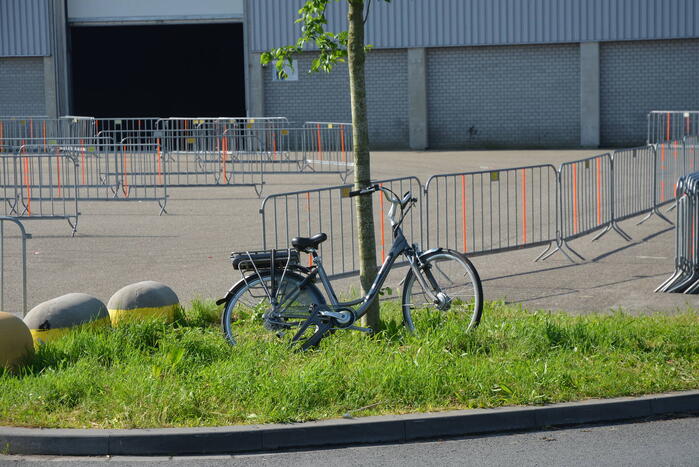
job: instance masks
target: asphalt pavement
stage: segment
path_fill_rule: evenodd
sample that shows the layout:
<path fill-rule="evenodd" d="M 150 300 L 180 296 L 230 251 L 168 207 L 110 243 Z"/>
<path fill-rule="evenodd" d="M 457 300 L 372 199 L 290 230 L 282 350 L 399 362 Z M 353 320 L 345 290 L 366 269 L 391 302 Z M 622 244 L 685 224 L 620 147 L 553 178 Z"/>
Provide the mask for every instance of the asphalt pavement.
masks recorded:
<path fill-rule="evenodd" d="M 696 441 L 696 435 L 699 431 L 699 417 L 687 417 L 672 419 L 653 419 L 641 422 L 618 424 L 586 425 L 577 427 L 435 440 L 431 441 L 380 445 L 368 445 L 316 450 L 298 450 L 230 455 L 169 457 L 136 457 L 128 456 L 96 457 L 12 456 L 0 455 L 0 467 L 48 465 L 52 467 L 126 466 L 167 465 L 176 467 L 235 466 L 367 466 L 485 466 L 631 466 L 635 467 L 678 466 L 699 466 L 699 445 Z"/>

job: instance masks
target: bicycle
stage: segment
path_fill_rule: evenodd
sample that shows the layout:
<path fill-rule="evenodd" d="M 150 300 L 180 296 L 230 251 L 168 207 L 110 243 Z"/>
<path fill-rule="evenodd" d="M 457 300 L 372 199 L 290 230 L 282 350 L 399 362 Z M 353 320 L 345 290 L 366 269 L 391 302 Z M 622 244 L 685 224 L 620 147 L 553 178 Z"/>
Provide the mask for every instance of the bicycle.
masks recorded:
<path fill-rule="evenodd" d="M 311 237 L 296 237 L 291 240 L 292 248 L 284 250 L 233 252 L 231 257 L 234 268 L 240 270 L 242 277 L 217 304 L 225 304 L 221 320 L 222 329 L 229 344 L 237 344 L 234 332 L 235 323 L 243 317 L 253 314 L 261 315 L 265 327 L 281 336 L 292 330 L 296 330 L 291 340 L 291 345 L 300 344 L 301 351 L 316 346 L 326 335 L 341 329 L 373 333 L 372 329 L 356 325 L 377 297 L 398 257 L 404 256 L 410 267 L 403 281 L 401 304 L 403 323 L 411 332 L 416 332 L 415 314 L 423 309 L 432 308 L 442 312 L 453 311 L 469 313 L 470 317 L 466 331 L 474 329 L 481 320 L 483 302 L 481 281 L 475 268 L 464 254 L 450 249 L 436 248 L 422 252 L 416 244 L 409 244 L 401 228 L 406 215 L 418 200 L 408 191 L 401 199 L 390 189 L 377 185 L 346 193 L 349 197 L 369 195 L 380 190 L 391 204 L 388 216 L 392 226 L 393 243 L 369 291 L 363 297 L 347 302 L 339 301 L 324 267 L 317 248 L 328 238 L 324 232 Z M 300 252 L 312 255 L 312 265 L 308 268 L 299 264 Z M 326 294 L 315 285 L 318 277 Z"/>

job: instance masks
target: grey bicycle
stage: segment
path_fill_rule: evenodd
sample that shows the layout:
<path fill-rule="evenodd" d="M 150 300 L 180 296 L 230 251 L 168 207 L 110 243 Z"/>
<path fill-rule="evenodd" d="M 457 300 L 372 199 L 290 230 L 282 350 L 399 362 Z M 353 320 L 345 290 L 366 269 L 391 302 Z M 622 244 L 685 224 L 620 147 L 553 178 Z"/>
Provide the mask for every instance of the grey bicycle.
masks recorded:
<path fill-rule="evenodd" d="M 325 337 L 337 330 L 345 329 L 370 333 L 374 330 L 356 324 L 367 312 L 372 302 L 376 300 L 396 260 L 402 256 L 408 263 L 409 269 L 403 281 L 401 307 L 403 324 L 412 332 L 419 332 L 420 312 L 465 312 L 467 324 L 464 331 L 474 329 L 481 320 L 483 301 L 482 285 L 476 269 L 464 254 L 450 249 L 438 248 L 421 251 L 417 244 L 409 244 L 401 228 L 406 215 L 418 200 L 408 191 L 402 198 L 386 187 L 373 185 L 366 188 L 349 192 L 349 197 L 371 195 L 379 190 L 392 205 L 388 213 L 392 228 L 393 243 L 369 291 L 364 296 L 352 301 L 339 301 L 323 265 L 318 246 L 328 238 L 324 232 L 311 237 L 296 237 L 291 240 L 292 248 L 282 250 L 233 252 L 231 256 L 233 267 L 241 272 L 242 277 L 217 304 L 225 304 L 220 325 L 229 344 L 236 344 L 237 324 L 249 317 L 261 317 L 264 327 L 280 336 L 291 335 L 291 344 L 299 346 L 303 350 L 316 346 Z M 312 264 L 309 268 L 301 265 L 299 259 L 300 253 L 311 254 Z M 326 294 L 317 287 L 318 278 Z"/>

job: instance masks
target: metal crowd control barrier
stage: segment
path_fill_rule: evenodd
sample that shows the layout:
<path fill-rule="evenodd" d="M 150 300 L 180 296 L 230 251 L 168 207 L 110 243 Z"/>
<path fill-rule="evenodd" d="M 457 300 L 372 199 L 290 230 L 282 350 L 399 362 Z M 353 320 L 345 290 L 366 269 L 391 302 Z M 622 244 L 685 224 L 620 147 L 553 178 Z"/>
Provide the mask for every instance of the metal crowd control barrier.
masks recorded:
<path fill-rule="evenodd" d="M 699 136 L 699 111 L 651 111 L 648 115 L 647 144 L 655 144 L 677 140 L 681 141 L 685 136 Z"/>
<path fill-rule="evenodd" d="M 699 173 L 695 172 L 679 179 L 677 187 L 677 217 L 675 271 L 673 275 L 660 285 L 655 291 L 672 292 L 691 294 L 699 292 L 699 177 Z"/>
<path fill-rule="evenodd" d="M 139 137 L 126 138 L 120 143 L 114 143 L 113 133 L 102 131 L 103 136 L 87 138 L 70 137 L 26 140 L 30 152 L 57 150 L 72 157 L 78 163 L 78 171 L 75 181 L 78 199 L 84 201 L 154 201 L 158 203 L 161 215 L 166 212 L 165 207 L 167 200 L 168 163 L 163 158 L 158 146 L 154 143 L 143 142 Z M 19 141 L 12 140 L 13 145 Z"/>
<path fill-rule="evenodd" d="M 684 142 L 682 141 L 673 140 L 668 142 L 659 143 L 655 145 L 657 155 L 656 174 L 657 179 L 656 190 L 656 203 L 658 206 L 676 201 L 675 195 L 678 179 L 687 173 L 687 164 L 685 155 Z"/>
<path fill-rule="evenodd" d="M 699 136 L 686 136 L 683 140 L 684 153 L 685 161 L 685 169 L 687 174 L 691 173 L 699 169 Z"/>
<path fill-rule="evenodd" d="M 614 179 L 612 165 L 612 159 L 610 154 L 604 154 L 594 157 L 561 164 L 559 171 L 560 203 L 560 216 L 559 235 L 556 248 L 541 258 L 545 260 L 557 251 L 563 253 L 569 260 L 574 261 L 566 252 L 565 248 L 584 261 L 582 256 L 569 246 L 568 241 L 599 230 L 605 229 L 592 240 L 597 240 L 610 230 L 616 231 L 620 236 L 628 241 L 630 237 L 613 222 L 614 217 L 613 212 Z"/>
<path fill-rule="evenodd" d="M 27 146 L 21 146 L 15 155 L 0 155 L 0 180 L 2 180 L 2 198 L 4 209 L 4 215 L 22 219 L 65 219 L 72 228 L 72 235 L 76 233 L 79 213 L 78 208 L 78 162 L 70 153 L 57 146 Z"/>
<path fill-rule="evenodd" d="M 258 130 L 255 136 L 264 142 L 265 151 L 276 152 L 283 134 L 282 130 L 290 127 L 287 117 L 262 117 L 258 118 L 236 117 L 210 117 L 188 118 L 170 117 L 156 120 L 155 130 L 165 130 L 173 137 L 177 135 L 178 139 L 172 141 L 173 148 L 182 149 L 200 137 L 221 137 L 227 133 L 243 130 Z"/>
<path fill-rule="evenodd" d="M 131 140 L 146 143 L 151 142 L 152 136 L 157 124 L 158 118 L 149 117 L 133 118 L 106 117 L 95 119 L 94 128 L 94 136 L 110 137 L 114 142 L 119 142 L 127 138 Z"/>
<path fill-rule="evenodd" d="M 13 117 L 0 119 L 0 152 L 13 153 L 21 146 L 31 141 L 48 145 L 50 139 L 61 138 L 89 138 L 94 136 L 94 119 L 90 117 L 65 116 L 56 119 L 41 117 Z"/>
<path fill-rule="evenodd" d="M 555 241 L 558 209 L 558 178 L 554 165 L 540 165 L 506 169 L 434 175 L 425 184 L 426 211 L 425 225 L 428 247 L 438 246 L 452 248 L 471 254 L 492 253 L 547 244 Z"/>
<path fill-rule="evenodd" d="M 254 188 L 258 196 L 261 195 L 268 156 L 264 150 L 264 142 L 248 130 L 239 130 L 229 129 L 218 135 L 208 135 L 200 134 L 196 137 L 184 138 L 179 130 L 159 130 L 154 133 L 154 144 L 168 162 L 167 177 L 169 187 L 240 186 L 248 186 Z"/>
<path fill-rule="evenodd" d="M 27 257 L 26 240 L 31 238 L 31 235 L 27 233 L 22 223 L 16 217 L 0 216 L 0 310 L 5 311 L 9 311 L 6 307 L 6 276 L 10 273 L 6 267 L 7 263 L 5 258 L 18 258 L 17 261 L 21 276 L 21 308 L 23 316 L 27 314 Z M 5 223 L 7 222 L 16 225 L 19 231 L 20 249 L 16 254 L 11 250 L 8 252 L 5 241 Z"/>
<path fill-rule="evenodd" d="M 648 145 L 635 148 L 616 150 L 612 156 L 613 184 L 612 224 L 616 225 L 620 221 L 643 214 L 648 213 L 638 224 L 645 222 L 654 214 L 672 225 L 669 219 L 659 212 L 657 208 L 658 203 L 657 154 L 653 146 Z"/>
<path fill-rule="evenodd" d="M 328 273 L 334 277 L 350 274 L 358 271 L 356 234 L 357 230 L 354 200 L 343 196 L 343 190 L 351 189 L 353 185 L 343 185 L 326 188 L 282 193 L 266 196 L 261 206 L 263 248 L 287 248 L 291 239 L 296 236 L 310 236 L 323 231 L 328 235 L 328 240 L 319 246 Z M 391 243 L 391 230 L 386 220 L 385 213 L 390 207 L 390 203 L 385 202 L 382 195 L 374 197 L 374 223 L 376 231 L 377 256 L 380 260 L 386 257 Z M 423 239 L 422 216 L 422 201 L 409 212 L 403 225 L 403 229 L 408 239 L 421 244 Z M 406 177 L 372 182 L 381 184 L 400 194 L 410 190 L 417 196 L 422 192 L 422 185 L 416 177 Z"/>
<path fill-rule="evenodd" d="M 305 122 L 303 129 L 304 167 L 314 172 L 338 172 L 344 183 L 353 165 L 352 144 L 352 125 L 348 123 L 318 122 Z"/>
<path fill-rule="evenodd" d="M 95 190 L 96 196 L 92 197 L 86 196 L 82 199 L 97 201 L 156 201 L 160 209 L 160 215 L 166 212 L 168 177 L 168 162 L 164 157 L 156 144 L 140 141 L 138 137 L 124 138 L 119 144 L 110 146 L 114 150 L 101 161 L 99 157 L 91 159 L 100 165 L 99 170 L 100 184 L 91 186 Z M 114 162 L 109 164 L 110 159 Z"/>

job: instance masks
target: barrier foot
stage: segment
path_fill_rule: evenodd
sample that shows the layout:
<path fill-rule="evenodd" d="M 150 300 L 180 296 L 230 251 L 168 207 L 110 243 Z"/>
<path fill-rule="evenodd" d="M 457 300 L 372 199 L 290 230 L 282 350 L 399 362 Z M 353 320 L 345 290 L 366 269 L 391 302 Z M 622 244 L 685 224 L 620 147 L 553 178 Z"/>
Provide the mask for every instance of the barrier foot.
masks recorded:
<path fill-rule="evenodd" d="M 676 202 L 672 204 L 672 205 L 665 211 L 669 213 L 670 212 L 677 208 L 677 204 Z"/>
<path fill-rule="evenodd" d="M 682 293 L 687 294 L 695 294 L 696 292 L 699 288 L 699 278 L 696 275 L 692 278 L 698 279 L 694 281 L 691 286 L 690 286 Z"/>
<path fill-rule="evenodd" d="M 67 219 L 67 221 L 72 230 L 72 232 L 71 237 L 75 237 L 75 236 L 77 232 L 77 216 L 76 219 L 75 224 L 72 223 L 70 219 Z"/>
<path fill-rule="evenodd" d="M 547 254 L 541 257 L 541 260 L 544 261 L 550 257 L 554 254 L 559 251 L 565 256 L 573 263 L 577 262 L 566 252 L 564 248 L 566 248 L 572 252 L 572 253 L 583 261 L 586 259 L 583 257 L 567 244 L 566 240 L 556 240 L 556 248 Z"/>
<path fill-rule="evenodd" d="M 657 208 L 653 208 L 648 214 L 647 216 L 637 223 L 637 225 L 641 225 L 642 224 L 649 219 L 654 215 L 658 216 L 660 218 L 664 221 L 671 225 L 674 225 L 674 223 L 661 213 Z"/>
<path fill-rule="evenodd" d="M 534 262 L 538 262 L 548 251 L 549 253 L 549 251 L 555 243 L 556 242 L 551 242 L 543 252 L 538 255 Z"/>
<path fill-rule="evenodd" d="M 160 208 L 159 216 L 161 216 L 164 214 L 169 214 L 166 209 L 166 201 L 164 202 L 160 202 L 162 201 L 158 200 L 158 204 L 161 209 Z"/>
<path fill-rule="evenodd" d="M 613 230 L 619 234 L 623 239 L 627 241 L 631 241 L 632 237 L 625 233 L 615 222 L 611 222 L 603 231 L 593 238 L 593 242 L 597 240 L 603 236 L 610 231 Z"/>
<path fill-rule="evenodd" d="M 256 185 L 258 184 L 254 185 L 253 186 L 253 187 L 258 197 L 258 199 L 262 197 L 261 196 L 263 190 L 263 186 L 262 184 Z"/>

